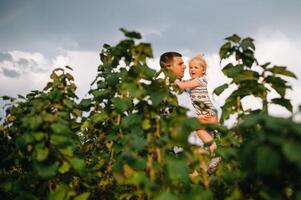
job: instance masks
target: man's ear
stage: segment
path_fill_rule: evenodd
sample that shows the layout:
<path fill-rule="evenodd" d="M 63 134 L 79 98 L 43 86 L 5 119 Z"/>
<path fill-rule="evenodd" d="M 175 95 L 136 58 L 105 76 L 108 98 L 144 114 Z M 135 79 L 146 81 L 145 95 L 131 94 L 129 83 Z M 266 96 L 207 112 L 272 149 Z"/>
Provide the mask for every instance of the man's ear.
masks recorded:
<path fill-rule="evenodd" d="M 160 61 L 160 66 L 161 68 L 165 68 L 167 65 L 168 64 L 163 61 Z"/>

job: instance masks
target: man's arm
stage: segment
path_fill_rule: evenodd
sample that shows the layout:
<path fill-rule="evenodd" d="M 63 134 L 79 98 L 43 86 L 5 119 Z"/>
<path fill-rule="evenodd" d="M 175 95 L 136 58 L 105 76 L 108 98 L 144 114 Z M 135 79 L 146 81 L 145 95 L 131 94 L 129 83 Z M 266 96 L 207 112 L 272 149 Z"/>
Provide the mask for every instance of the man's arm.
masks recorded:
<path fill-rule="evenodd" d="M 180 89 L 184 90 L 185 89 L 191 89 L 196 87 L 200 85 L 200 82 L 196 79 L 189 80 L 185 81 L 181 81 L 177 79 L 175 80 L 175 84 L 177 84 L 180 88 Z"/>
<path fill-rule="evenodd" d="M 211 116 L 213 115 L 199 115 L 198 118 L 202 123 L 207 124 L 213 124 L 218 123 L 218 119 L 217 115 Z"/>

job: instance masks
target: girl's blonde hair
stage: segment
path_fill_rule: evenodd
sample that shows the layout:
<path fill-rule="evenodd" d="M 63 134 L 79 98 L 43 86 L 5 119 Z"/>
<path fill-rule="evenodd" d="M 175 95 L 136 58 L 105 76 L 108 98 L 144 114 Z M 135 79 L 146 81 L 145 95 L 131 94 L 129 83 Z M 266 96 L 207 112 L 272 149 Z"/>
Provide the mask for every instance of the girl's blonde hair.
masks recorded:
<path fill-rule="evenodd" d="M 204 54 L 201 53 L 197 55 L 196 56 L 191 58 L 189 61 L 189 66 L 192 61 L 196 61 L 200 63 L 201 67 L 203 67 L 205 72 L 206 72 L 207 66 L 207 64 L 204 58 Z"/>

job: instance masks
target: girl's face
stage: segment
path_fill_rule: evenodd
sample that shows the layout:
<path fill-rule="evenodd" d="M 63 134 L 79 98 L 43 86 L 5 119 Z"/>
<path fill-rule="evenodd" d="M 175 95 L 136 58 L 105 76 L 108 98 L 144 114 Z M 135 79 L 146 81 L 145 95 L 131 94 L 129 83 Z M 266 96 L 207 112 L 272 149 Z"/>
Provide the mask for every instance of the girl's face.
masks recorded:
<path fill-rule="evenodd" d="M 205 73 L 205 69 L 201 64 L 200 62 L 196 60 L 192 60 L 189 64 L 189 73 L 191 77 L 191 78 L 195 78 L 203 76 Z"/>

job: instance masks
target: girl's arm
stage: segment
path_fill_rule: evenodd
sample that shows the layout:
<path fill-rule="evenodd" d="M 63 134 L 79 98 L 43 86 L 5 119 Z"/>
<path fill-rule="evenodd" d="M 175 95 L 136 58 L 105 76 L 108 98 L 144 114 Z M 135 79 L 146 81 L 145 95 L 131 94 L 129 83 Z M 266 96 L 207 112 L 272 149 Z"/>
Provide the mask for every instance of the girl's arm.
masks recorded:
<path fill-rule="evenodd" d="M 185 81 L 181 81 L 177 79 L 175 80 L 175 84 L 177 84 L 180 88 L 180 89 L 184 90 L 185 89 L 191 89 L 196 87 L 200 85 L 200 82 L 196 79 L 189 80 Z"/>

